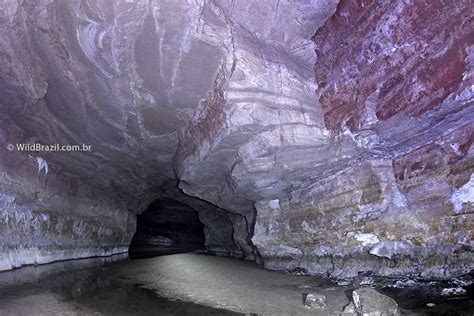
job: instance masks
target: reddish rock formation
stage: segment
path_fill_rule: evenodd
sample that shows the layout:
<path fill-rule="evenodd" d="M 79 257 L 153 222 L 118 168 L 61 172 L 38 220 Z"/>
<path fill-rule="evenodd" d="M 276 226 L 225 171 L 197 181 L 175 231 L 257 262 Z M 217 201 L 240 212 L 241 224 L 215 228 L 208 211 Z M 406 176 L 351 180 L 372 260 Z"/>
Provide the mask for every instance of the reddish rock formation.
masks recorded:
<path fill-rule="evenodd" d="M 275 199 L 261 200 L 256 202 L 257 216 L 253 243 L 257 247 L 266 267 L 273 269 L 302 269 L 312 274 L 328 274 L 336 278 L 356 276 L 362 271 L 383 275 L 411 275 L 424 278 L 443 278 L 468 272 L 472 269 L 474 180 L 473 169 L 473 54 L 473 12 L 469 1 L 351 1 L 341 0 L 335 13 L 314 35 L 317 56 L 315 75 L 319 88 L 315 91 L 319 99 L 313 106 L 324 110 L 324 126 L 342 141 L 350 138 L 357 146 L 359 151 L 352 149 L 349 154 L 350 161 L 332 166 L 329 159 L 311 169 L 319 171 L 319 176 L 298 187 L 289 188 L 291 193 L 275 195 Z M 348 150 L 347 143 L 339 147 Z"/>
<path fill-rule="evenodd" d="M 339 132 L 345 123 L 352 133 L 376 120 L 386 120 L 403 111 L 410 116 L 418 116 L 440 105 L 449 97 L 454 97 L 474 82 L 468 71 L 469 67 L 467 58 L 469 46 L 474 43 L 474 29 L 472 2 L 467 0 L 427 1 L 405 1 L 369 0 L 361 1 L 341 0 L 335 13 L 314 35 L 318 60 L 315 69 L 316 78 L 320 87 L 318 91 L 320 103 L 325 111 L 325 122 L 327 127 L 335 132 Z"/>
<path fill-rule="evenodd" d="M 416 211 L 417 217 L 429 226 L 430 233 L 425 235 L 424 239 L 433 239 L 435 235 L 440 242 L 457 242 L 463 244 L 474 244 L 474 237 L 471 232 L 474 222 L 472 205 L 466 200 L 459 200 L 455 192 L 460 190 L 463 186 L 469 183 L 471 176 L 474 172 L 474 162 L 472 155 L 474 136 L 474 124 L 470 124 L 433 143 L 395 159 L 393 163 L 395 177 L 401 191 L 406 197 L 411 208 Z M 456 235 L 458 240 L 452 240 Z"/>

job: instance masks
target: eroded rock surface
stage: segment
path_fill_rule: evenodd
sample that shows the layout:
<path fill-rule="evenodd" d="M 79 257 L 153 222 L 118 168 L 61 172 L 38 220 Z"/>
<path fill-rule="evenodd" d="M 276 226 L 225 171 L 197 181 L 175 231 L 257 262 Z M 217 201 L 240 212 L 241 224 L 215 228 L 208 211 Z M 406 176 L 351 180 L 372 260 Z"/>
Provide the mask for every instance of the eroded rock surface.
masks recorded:
<path fill-rule="evenodd" d="M 341 143 L 332 145 L 333 157 L 348 148 L 344 141 L 356 147 L 344 155 L 348 162 L 313 166 L 321 175 L 308 185 L 293 189 L 287 194 L 256 203 L 257 217 L 253 241 L 259 250 L 267 267 L 276 269 L 300 267 L 313 274 L 326 274 L 339 278 L 354 276 L 364 271 L 385 275 L 414 275 L 430 278 L 442 278 L 467 272 L 473 268 L 472 231 L 474 225 L 471 182 L 473 170 L 474 108 L 472 100 L 472 46 L 473 12 L 468 3 L 384 1 L 340 1 L 336 12 L 314 35 L 318 56 L 315 70 L 320 105 L 324 112 L 326 128 L 336 134 Z"/>
<path fill-rule="evenodd" d="M 3 0 L 0 10 L 0 219 L 0 270 L 21 265 L 125 251 L 133 235 L 138 215 L 155 199 L 169 199 L 197 212 L 204 227 L 206 248 L 215 253 L 262 261 L 267 268 L 289 270 L 298 268 L 311 273 L 343 278 L 366 272 L 384 275 L 415 275 L 428 278 L 447 278 L 473 269 L 473 162 L 474 116 L 473 89 L 473 12 L 469 1 L 367 1 L 331 0 L 229 1 L 225 0 L 27 1 Z M 23 152 L 4 149 L 16 143 L 91 145 L 91 152 Z"/>
<path fill-rule="evenodd" d="M 321 105 L 325 111 L 325 123 L 332 130 L 340 130 L 344 125 L 354 132 L 377 122 L 387 120 L 402 113 L 410 117 L 417 117 L 469 91 L 473 82 L 471 70 L 473 27 L 471 1 L 440 1 L 432 2 L 422 1 L 410 2 L 400 1 L 370 0 L 368 1 L 341 1 L 336 14 L 321 28 L 316 32 L 314 39 L 317 46 L 318 60 L 315 71 L 319 86 L 318 94 Z"/>

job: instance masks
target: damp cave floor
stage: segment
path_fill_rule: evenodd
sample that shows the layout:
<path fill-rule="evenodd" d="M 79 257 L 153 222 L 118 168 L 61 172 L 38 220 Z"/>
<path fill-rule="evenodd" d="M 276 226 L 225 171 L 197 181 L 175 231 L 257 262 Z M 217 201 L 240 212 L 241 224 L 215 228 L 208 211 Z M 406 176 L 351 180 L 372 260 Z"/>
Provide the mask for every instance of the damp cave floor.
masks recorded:
<path fill-rule="evenodd" d="M 0 315 L 199 315 L 234 315 L 238 314 L 279 315 L 338 315 L 349 302 L 350 292 L 357 286 L 351 285 L 341 286 L 327 279 L 289 274 L 266 270 L 252 262 L 201 254 L 188 253 L 161 256 L 145 259 L 106 262 L 102 259 L 75 260 L 34 267 L 27 267 L 8 272 L 0 272 Z M 422 307 L 403 311 L 405 315 L 470 315 L 469 310 L 474 307 L 473 299 L 469 298 L 462 301 L 450 302 L 442 302 L 432 311 Z M 328 309 L 319 312 L 305 308 L 303 302 L 303 296 L 308 292 L 324 294 L 327 299 Z M 416 291 L 426 291 L 425 287 L 416 286 L 404 294 L 403 289 L 397 290 L 394 298 L 398 301 L 409 294 L 416 297 Z"/>

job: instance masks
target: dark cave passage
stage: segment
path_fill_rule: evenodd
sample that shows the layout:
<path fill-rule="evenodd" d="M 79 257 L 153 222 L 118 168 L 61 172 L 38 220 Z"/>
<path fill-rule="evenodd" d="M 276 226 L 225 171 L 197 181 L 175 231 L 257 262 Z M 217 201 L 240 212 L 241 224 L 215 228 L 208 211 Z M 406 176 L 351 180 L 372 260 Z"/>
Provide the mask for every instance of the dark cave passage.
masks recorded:
<path fill-rule="evenodd" d="M 195 250 L 205 249 L 204 243 L 205 239 L 204 230 L 204 226 L 200 221 L 197 212 L 190 207 L 176 200 L 164 198 L 165 199 L 159 199 L 150 204 L 147 210 L 137 216 L 137 230 L 131 242 L 129 250 L 129 255 L 131 259 L 147 258 L 162 255 L 189 252 Z"/>

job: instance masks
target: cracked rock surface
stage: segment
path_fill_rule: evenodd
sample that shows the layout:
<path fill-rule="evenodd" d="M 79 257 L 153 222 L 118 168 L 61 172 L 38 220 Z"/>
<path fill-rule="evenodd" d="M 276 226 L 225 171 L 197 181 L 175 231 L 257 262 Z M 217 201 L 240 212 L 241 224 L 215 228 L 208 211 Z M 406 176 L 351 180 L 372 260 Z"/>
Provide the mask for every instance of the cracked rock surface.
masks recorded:
<path fill-rule="evenodd" d="M 425 278 L 447 278 L 473 270 L 474 182 L 473 11 L 469 1 L 417 1 L 282 0 L 276 1 L 218 0 L 30 1 L 1 0 L 0 12 L 0 271 L 27 264 L 125 252 L 136 229 L 136 217 L 155 199 L 171 200 L 197 212 L 204 227 L 206 248 L 215 253 L 260 261 L 269 269 L 293 269 L 340 278 L 357 276 L 361 271 L 384 275 L 413 275 Z M 90 145 L 91 151 L 65 152 L 25 152 L 7 149 L 7 144 Z"/>

